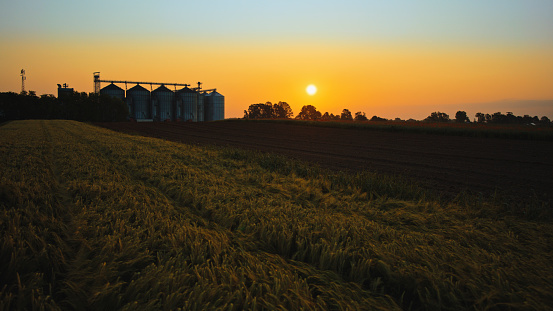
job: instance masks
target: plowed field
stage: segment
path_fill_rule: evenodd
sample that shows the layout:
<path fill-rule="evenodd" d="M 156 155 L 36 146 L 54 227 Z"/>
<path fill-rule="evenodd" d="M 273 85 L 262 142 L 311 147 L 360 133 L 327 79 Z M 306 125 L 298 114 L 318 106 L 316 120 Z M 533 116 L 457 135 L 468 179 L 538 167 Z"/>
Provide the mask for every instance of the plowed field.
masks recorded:
<path fill-rule="evenodd" d="M 400 175 L 414 180 L 427 187 L 452 196 L 463 190 L 488 196 L 496 191 L 510 195 L 514 199 L 524 199 L 535 195 L 550 202 L 553 198 L 553 142 L 545 141 L 518 140 L 435 135 L 414 133 L 401 133 L 354 129 L 332 128 L 264 122 L 217 122 L 195 123 L 145 123 L 124 122 L 97 124 L 104 127 L 123 132 L 165 139 L 190 144 L 211 144 L 244 148 L 277 153 L 312 162 L 331 169 L 352 171 L 367 170 L 385 174 Z"/>

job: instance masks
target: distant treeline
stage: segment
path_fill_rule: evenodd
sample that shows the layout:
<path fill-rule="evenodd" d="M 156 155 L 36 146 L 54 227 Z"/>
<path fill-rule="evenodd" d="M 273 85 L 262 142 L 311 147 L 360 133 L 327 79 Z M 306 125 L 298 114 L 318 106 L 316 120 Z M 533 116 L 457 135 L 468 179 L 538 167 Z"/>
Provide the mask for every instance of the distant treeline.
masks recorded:
<path fill-rule="evenodd" d="M 543 116 L 539 119 L 537 115 L 532 117 L 528 115 L 520 116 L 516 116 L 510 111 L 505 115 L 500 112 L 489 114 L 484 114 L 479 112 L 475 114 L 474 123 L 503 124 L 547 125 L 548 126 L 553 125 L 548 117 Z M 265 103 L 251 104 L 248 109 L 244 111 L 244 119 L 292 119 L 293 113 L 289 105 L 285 102 L 281 102 L 273 105 L 270 101 Z M 326 112 L 323 114 L 316 109 L 313 105 L 305 105 L 294 119 L 303 120 L 315 120 L 328 121 L 333 120 L 356 121 L 365 121 L 369 120 L 364 112 L 358 111 L 354 115 L 347 109 L 343 109 L 341 115 L 336 115 Z M 446 122 L 471 123 L 470 119 L 465 111 L 458 111 L 454 119 L 450 119 L 448 114 L 441 112 L 433 112 L 426 118 L 422 121 L 429 122 Z M 375 115 L 369 121 L 388 121 L 388 119 L 382 118 Z M 395 118 L 394 121 L 404 121 L 399 118 Z M 413 118 L 406 121 L 416 121 Z"/>
<path fill-rule="evenodd" d="M 56 98 L 54 95 L 48 94 L 37 96 L 34 91 L 18 93 L 8 92 L 0 93 L 0 122 L 11 120 L 32 119 L 65 119 L 89 122 L 124 121 L 128 115 L 128 106 L 121 100 L 110 96 L 91 93 L 89 94 L 76 92 L 65 94 L 60 98 Z"/>

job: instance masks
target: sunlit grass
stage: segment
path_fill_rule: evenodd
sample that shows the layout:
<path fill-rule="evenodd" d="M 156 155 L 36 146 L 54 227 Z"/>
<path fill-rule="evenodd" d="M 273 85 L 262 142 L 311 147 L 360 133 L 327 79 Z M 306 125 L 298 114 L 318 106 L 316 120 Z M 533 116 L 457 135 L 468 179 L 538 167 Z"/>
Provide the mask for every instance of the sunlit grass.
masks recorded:
<path fill-rule="evenodd" d="M 544 309 L 551 305 L 553 269 L 550 264 L 553 227 L 549 220 L 516 217 L 509 209 L 487 200 L 476 201 L 467 195 L 453 200 L 440 200 L 414 185 L 398 179 L 366 173 L 355 175 L 332 172 L 281 156 L 227 148 L 191 146 L 150 138 L 120 134 L 73 121 L 21 121 L 0 126 L 0 200 L 1 259 L 0 308 L 95 309 L 368 309 Z M 528 207 L 538 209 L 539 202 L 529 202 Z"/>

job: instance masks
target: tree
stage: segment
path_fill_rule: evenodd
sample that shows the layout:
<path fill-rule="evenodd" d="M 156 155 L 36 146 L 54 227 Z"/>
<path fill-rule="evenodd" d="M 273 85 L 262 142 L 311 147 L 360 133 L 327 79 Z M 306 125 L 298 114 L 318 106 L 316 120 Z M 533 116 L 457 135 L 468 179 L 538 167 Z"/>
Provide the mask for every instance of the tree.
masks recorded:
<path fill-rule="evenodd" d="M 0 93 L 0 119 L 4 120 L 25 119 L 68 119 L 87 122 L 110 121 L 122 121 L 126 119 L 128 115 L 128 107 L 122 100 L 106 95 L 100 95 L 93 93 L 88 94 L 76 92 L 68 93 L 61 98 L 57 98 L 52 95 L 41 95 L 39 98 L 34 91 L 22 93 Z"/>
<path fill-rule="evenodd" d="M 387 121 L 387 119 L 383 118 L 381 118 L 375 115 L 376 116 L 374 116 L 369 120 L 372 121 Z"/>
<path fill-rule="evenodd" d="M 351 112 L 347 109 L 343 109 L 343 110 L 340 117 L 341 120 L 353 120 Z"/>
<path fill-rule="evenodd" d="M 355 113 L 355 116 L 354 120 L 357 121 L 364 121 L 368 120 L 364 112 L 360 112 L 360 111 Z"/>
<path fill-rule="evenodd" d="M 274 117 L 273 110 L 273 106 L 271 102 L 268 102 L 264 104 L 261 103 L 255 104 L 250 105 L 247 111 L 245 111 L 245 115 L 244 117 L 248 119 L 263 119 L 272 118 Z"/>
<path fill-rule="evenodd" d="M 425 121 L 430 122 L 448 122 L 450 121 L 449 117 L 450 116 L 445 113 L 439 112 L 432 112 L 431 115 L 426 118 Z"/>
<path fill-rule="evenodd" d="M 550 125 L 551 123 L 550 119 L 546 116 L 542 116 L 540 120 L 540 124 L 543 125 Z"/>
<path fill-rule="evenodd" d="M 483 113 L 479 112 L 475 114 L 476 121 L 479 123 L 484 123 L 486 120 L 485 115 Z"/>
<path fill-rule="evenodd" d="M 488 122 L 493 123 L 498 123 L 496 124 L 506 123 L 506 119 L 507 119 L 505 115 L 504 115 L 500 112 L 496 112 L 491 115 L 491 120 Z"/>
<path fill-rule="evenodd" d="M 280 102 L 274 105 L 270 102 L 254 104 L 250 105 L 248 109 L 244 111 L 244 119 L 260 119 L 283 118 L 291 118 L 293 114 L 292 110 L 289 105 L 285 102 Z"/>
<path fill-rule="evenodd" d="M 470 121 L 468 117 L 466 112 L 464 111 L 457 111 L 456 115 L 455 116 L 455 121 L 459 123 L 470 123 Z"/>
<path fill-rule="evenodd" d="M 321 112 L 317 111 L 315 107 L 311 105 L 307 105 L 303 106 L 300 112 L 296 117 L 296 119 L 303 120 L 317 120 L 321 118 Z"/>
<path fill-rule="evenodd" d="M 330 116 L 328 112 L 326 112 L 322 115 L 321 120 L 325 120 L 326 121 L 331 120 Z"/>
<path fill-rule="evenodd" d="M 278 101 L 280 102 L 278 103 L 273 105 L 273 115 L 275 118 L 288 119 L 292 117 L 293 113 L 291 107 L 285 102 Z"/>

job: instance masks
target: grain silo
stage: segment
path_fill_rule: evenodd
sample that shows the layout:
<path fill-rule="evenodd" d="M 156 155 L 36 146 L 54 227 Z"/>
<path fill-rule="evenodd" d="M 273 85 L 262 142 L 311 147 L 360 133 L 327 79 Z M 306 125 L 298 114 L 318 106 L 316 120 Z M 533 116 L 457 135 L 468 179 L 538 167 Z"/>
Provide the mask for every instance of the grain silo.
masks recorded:
<path fill-rule="evenodd" d="M 125 97 L 125 91 L 121 88 L 112 83 L 107 86 L 101 89 L 100 92 L 101 95 L 108 95 L 113 97 L 118 98 L 124 101 Z"/>
<path fill-rule="evenodd" d="M 115 97 L 121 98 L 124 93 L 122 89 L 114 84 L 121 83 L 125 83 L 125 88 L 129 82 L 137 85 L 127 91 L 126 102 L 129 108 L 130 113 L 130 117 L 139 121 L 174 121 L 178 120 L 198 122 L 220 120 L 224 120 L 224 96 L 212 89 L 202 90 L 200 81 L 197 88 L 189 88 L 190 84 L 176 83 L 142 82 L 123 80 L 110 80 L 100 79 L 100 72 L 94 72 L 94 83 L 95 93 L 100 92 L 100 83 L 109 83 L 111 84 L 101 90 L 101 94 L 109 94 Z M 151 92 L 140 85 L 149 84 L 151 90 L 153 85 L 160 85 L 158 88 Z M 174 93 L 164 85 L 173 85 L 175 89 Z M 176 91 L 176 86 L 185 86 L 182 90 Z"/>
<path fill-rule="evenodd" d="M 127 103 L 129 107 L 130 115 L 133 118 L 137 120 L 144 119 L 151 119 L 150 91 L 143 87 L 137 84 L 137 85 L 128 90 L 127 91 Z"/>
<path fill-rule="evenodd" d="M 174 105 L 175 93 L 163 85 L 152 91 L 152 111 L 156 111 L 152 118 L 159 121 L 174 120 L 175 113 L 174 110 Z"/>
<path fill-rule="evenodd" d="M 213 92 L 209 93 L 205 95 L 204 110 L 204 117 L 205 121 L 209 121 L 224 120 L 224 96 L 214 90 Z"/>
<path fill-rule="evenodd" d="M 197 120 L 198 122 L 202 122 L 205 121 L 204 114 L 204 97 L 205 97 L 203 93 L 197 92 Z"/>
<path fill-rule="evenodd" d="M 198 93 L 195 91 L 187 87 L 185 87 L 178 91 L 176 95 L 177 100 L 176 101 L 176 118 L 180 120 L 187 121 L 197 122 L 198 120 L 197 101 L 198 103 Z"/>

